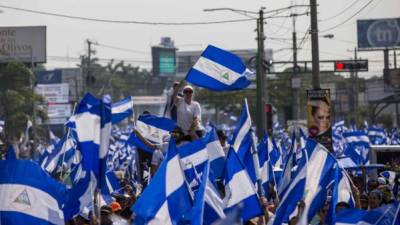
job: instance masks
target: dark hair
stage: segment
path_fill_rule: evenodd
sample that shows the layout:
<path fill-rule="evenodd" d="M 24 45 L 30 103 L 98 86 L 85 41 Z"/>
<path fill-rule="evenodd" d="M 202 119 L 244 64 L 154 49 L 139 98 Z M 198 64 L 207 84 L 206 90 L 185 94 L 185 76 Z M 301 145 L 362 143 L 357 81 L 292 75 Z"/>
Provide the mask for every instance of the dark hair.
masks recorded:
<path fill-rule="evenodd" d="M 150 115 L 151 113 L 149 111 L 145 110 L 145 112 L 144 110 L 142 114 L 145 115 Z"/>

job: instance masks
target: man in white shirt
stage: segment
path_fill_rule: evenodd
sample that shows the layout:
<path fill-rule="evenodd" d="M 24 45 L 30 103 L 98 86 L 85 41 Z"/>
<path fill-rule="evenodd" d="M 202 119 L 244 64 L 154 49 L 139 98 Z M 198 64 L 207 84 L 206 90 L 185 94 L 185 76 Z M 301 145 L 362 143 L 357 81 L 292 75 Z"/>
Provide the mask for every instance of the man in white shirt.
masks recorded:
<path fill-rule="evenodd" d="M 193 140 L 198 138 L 202 136 L 201 127 L 201 107 L 198 102 L 193 100 L 193 96 L 194 92 L 193 87 L 187 84 L 183 89 L 183 97 L 179 97 L 177 94 L 181 85 L 177 85 L 174 91 L 174 102 L 177 108 L 177 125 L 182 128 L 182 130 L 185 136 L 190 136 L 190 139 Z"/>

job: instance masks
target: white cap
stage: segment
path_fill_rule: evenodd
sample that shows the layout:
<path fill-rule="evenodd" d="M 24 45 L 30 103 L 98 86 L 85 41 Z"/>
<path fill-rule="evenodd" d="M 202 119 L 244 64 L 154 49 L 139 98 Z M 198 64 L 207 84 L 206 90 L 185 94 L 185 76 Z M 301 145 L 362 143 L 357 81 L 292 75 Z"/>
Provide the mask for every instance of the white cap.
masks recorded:
<path fill-rule="evenodd" d="M 191 85 L 188 85 L 184 86 L 183 90 L 189 89 L 193 91 L 194 90 L 192 86 Z"/>

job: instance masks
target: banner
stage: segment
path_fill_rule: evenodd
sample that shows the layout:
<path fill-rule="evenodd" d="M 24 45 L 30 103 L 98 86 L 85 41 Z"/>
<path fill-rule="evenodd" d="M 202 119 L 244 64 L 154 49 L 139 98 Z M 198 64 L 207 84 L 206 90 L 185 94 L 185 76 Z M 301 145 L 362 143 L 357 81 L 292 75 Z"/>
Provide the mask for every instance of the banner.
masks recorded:
<path fill-rule="evenodd" d="M 332 130 L 331 106 L 330 89 L 319 89 L 315 90 L 307 90 L 307 125 L 309 133 L 309 137 L 315 139 L 319 143 L 326 147 L 329 151 L 333 152 L 332 143 Z"/>

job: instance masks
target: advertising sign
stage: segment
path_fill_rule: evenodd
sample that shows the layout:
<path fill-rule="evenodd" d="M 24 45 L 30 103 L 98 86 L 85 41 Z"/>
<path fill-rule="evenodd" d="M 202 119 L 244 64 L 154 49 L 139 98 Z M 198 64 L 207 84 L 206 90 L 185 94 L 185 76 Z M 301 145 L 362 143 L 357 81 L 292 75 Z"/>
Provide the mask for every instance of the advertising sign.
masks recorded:
<path fill-rule="evenodd" d="M 393 18 L 389 19 L 382 19 L 360 20 L 357 21 L 358 45 L 358 49 L 377 48 L 391 48 L 400 47 L 400 18 Z"/>
<path fill-rule="evenodd" d="M 46 62 L 46 26 L 30 26 L 28 27 L 0 27 L 0 62 L 8 62 L 18 60 L 27 63 L 42 63 Z"/>
<path fill-rule="evenodd" d="M 61 84 L 38 84 L 36 87 L 36 93 L 40 94 L 40 95 L 44 96 L 48 103 L 67 103 L 69 100 L 69 84 L 63 83 L 59 83 Z"/>
<path fill-rule="evenodd" d="M 36 78 L 36 82 L 39 84 L 51 84 L 62 83 L 62 71 L 60 70 L 42 70 L 44 71 L 39 71 L 35 72 Z"/>
<path fill-rule="evenodd" d="M 156 47 L 152 47 L 152 61 L 153 71 L 154 75 L 159 76 L 175 76 L 176 72 L 176 49 L 174 48 L 170 48 L 155 46 Z"/>
<path fill-rule="evenodd" d="M 307 90 L 307 125 L 309 133 L 309 137 L 315 139 L 319 143 L 326 147 L 329 151 L 333 152 L 332 143 L 332 133 L 331 106 L 330 89 L 318 89 L 316 90 Z"/>
<path fill-rule="evenodd" d="M 48 117 L 51 118 L 67 118 L 71 116 L 71 104 L 48 104 L 47 113 L 48 111 Z"/>

